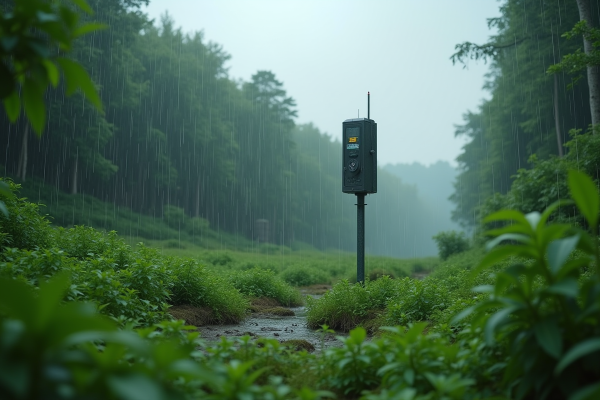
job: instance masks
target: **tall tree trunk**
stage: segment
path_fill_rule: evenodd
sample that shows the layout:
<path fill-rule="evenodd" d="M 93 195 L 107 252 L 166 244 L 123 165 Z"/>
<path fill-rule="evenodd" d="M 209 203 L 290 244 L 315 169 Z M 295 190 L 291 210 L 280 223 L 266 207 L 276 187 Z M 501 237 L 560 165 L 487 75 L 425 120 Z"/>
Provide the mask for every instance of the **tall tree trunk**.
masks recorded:
<path fill-rule="evenodd" d="M 560 128 L 559 110 L 558 85 L 558 79 L 557 74 L 554 74 L 554 112 L 557 143 L 558 147 L 558 151 L 559 157 L 563 157 L 562 135 Z"/>
<path fill-rule="evenodd" d="M 71 194 L 77 194 L 78 192 L 78 188 L 77 184 L 78 180 L 78 149 L 77 152 L 75 159 L 74 158 L 73 169 L 72 181 L 71 190 Z"/>
<path fill-rule="evenodd" d="M 592 122 L 593 125 L 600 123 L 600 67 L 596 66 L 587 66 L 587 73 L 589 89 L 590 107 Z M 585 21 L 588 27 L 592 27 L 594 26 L 590 3 L 590 0 L 577 0 L 578 7 L 581 21 Z M 593 48 L 592 43 L 588 38 L 584 37 L 584 50 L 586 54 L 591 54 Z"/>
<path fill-rule="evenodd" d="M 26 178 L 26 174 L 28 161 L 28 142 L 29 128 L 29 124 L 26 120 L 22 142 L 22 147 L 20 156 L 18 164 L 17 178 L 24 182 Z"/>

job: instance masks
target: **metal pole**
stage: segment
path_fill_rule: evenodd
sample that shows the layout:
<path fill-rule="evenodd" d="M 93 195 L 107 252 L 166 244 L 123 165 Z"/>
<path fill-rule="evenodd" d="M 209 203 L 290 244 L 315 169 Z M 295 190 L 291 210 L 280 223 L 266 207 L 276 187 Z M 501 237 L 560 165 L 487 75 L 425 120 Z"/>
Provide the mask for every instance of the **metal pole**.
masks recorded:
<path fill-rule="evenodd" d="M 364 204 L 365 194 L 360 193 L 356 193 L 357 199 L 357 282 L 364 283 L 365 273 L 364 263 L 365 257 L 365 202 Z"/>

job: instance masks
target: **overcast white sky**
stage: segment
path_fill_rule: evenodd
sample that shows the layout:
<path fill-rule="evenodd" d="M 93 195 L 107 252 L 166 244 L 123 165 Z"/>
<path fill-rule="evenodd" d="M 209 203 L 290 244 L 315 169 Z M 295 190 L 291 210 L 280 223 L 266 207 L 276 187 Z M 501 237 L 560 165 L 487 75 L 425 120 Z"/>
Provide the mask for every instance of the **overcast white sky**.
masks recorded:
<path fill-rule="evenodd" d="M 356 117 L 359 109 L 361 118 L 367 116 L 367 92 L 371 91 L 371 116 L 378 124 L 378 164 L 419 162 L 428 165 L 440 160 L 449 161 L 454 165 L 464 141 L 454 138 L 454 125 L 462 122 L 462 114 L 475 108 L 489 94 L 481 89 L 488 66 L 482 63 L 471 63 L 466 70 L 449 60 L 457 43 L 465 41 L 485 42 L 491 33 L 485 19 L 499 15 L 497 0 L 196 0 L 151 0 L 145 12 L 157 21 L 166 10 L 185 32 L 204 31 L 205 39 L 221 44 L 231 58 L 228 63 L 230 77 L 248 81 L 257 70 L 271 70 L 283 84 L 288 94 L 296 100 L 298 112 L 297 123 L 313 122 L 320 130 L 334 137 L 341 137 L 342 120 Z"/>

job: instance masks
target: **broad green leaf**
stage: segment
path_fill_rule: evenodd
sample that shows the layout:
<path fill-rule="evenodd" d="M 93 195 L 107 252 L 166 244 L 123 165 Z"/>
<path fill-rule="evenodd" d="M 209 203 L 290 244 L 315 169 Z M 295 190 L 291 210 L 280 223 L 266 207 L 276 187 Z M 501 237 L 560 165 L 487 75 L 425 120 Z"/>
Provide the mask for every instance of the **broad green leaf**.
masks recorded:
<path fill-rule="evenodd" d="M 524 234 L 529 237 L 532 233 L 531 227 L 526 225 L 520 224 L 510 224 L 503 227 L 486 231 L 484 235 L 495 237 L 505 234 Z"/>
<path fill-rule="evenodd" d="M 490 241 L 486 245 L 486 249 L 489 250 L 493 248 L 502 242 L 507 240 L 520 242 L 526 244 L 532 243 L 531 242 L 530 236 L 524 234 L 512 233 L 508 233 L 499 236 Z"/>
<path fill-rule="evenodd" d="M 39 83 L 31 79 L 26 79 L 23 88 L 23 105 L 27 116 L 32 127 L 38 136 L 40 136 L 44 127 L 46 119 L 46 113 L 43 95 L 44 89 Z"/>
<path fill-rule="evenodd" d="M 58 69 L 54 63 L 50 60 L 46 59 L 47 60 L 43 60 L 43 64 L 46 69 L 47 75 L 49 80 L 53 87 L 57 87 L 59 80 L 59 73 Z"/>
<path fill-rule="evenodd" d="M 3 100 L 4 106 L 8 117 L 11 123 L 15 123 L 18 117 L 21 111 L 21 101 L 18 94 L 16 90 L 13 90 L 11 94 Z"/>
<path fill-rule="evenodd" d="M 576 247 L 579 240 L 579 235 L 575 235 L 575 236 L 553 241 L 549 244 L 547 251 L 548 263 L 553 274 L 556 275 L 567 260 L 569 256 Z"/>
<path fill-rule="evenodd" d="M 359 327 L 350 331 L 350 338 L 356 343 L 361 343 L 365 340 L 366 336 L 366 331 L 363 327 Z"/>
<path fill-rule="evenodd" d="M 97 23 L 89 23 L 78 27 L 73 33 L 74 37 L 82 36 L 82 35 L 96 31 L 101 30 L 107 29 L 109 27 L 105 24 Z"/>
<path fill-rule="evenodd" d="M 542 248 L 547 247 L 552 241 L 560 239 L 564 237 L 568 232 L 572 237 L 573 228 L 566 224 L 554 224 L 554 223 L 544 227 L 537 232 L 539 246 Z"/>
<path fill-rule="evenodd" d="M 508 317 L 515 309 L 511 307 L 505 308 L 497 312 L 490 316 L 486 323 L 485 330 L 485 339 L 487 344 L 492 345 L 494 342 L 495 334 L 498 329 L 508 321 Z"/>
<path fill-rule="evenodd" d="M 52 317 L 55 310 L 60 304 L 64 296 L 70 285 L 70 281 L 68 276 L 66 273 L 62 273 L 53 277 L 50 281 L 40 283 L 39 292 L 39 304 L 38 313 L 36 321 L 37 325 L 37 329 L 45 329 L 45 325 L 49 322 Z"/>
<path fill-rule="evenodd" d="M 476 307 L 475 306 L 471 306 L 463 310 L 453 317 L 450 322 L 451 324 L 455 324 L 467 317 L 475 311 Z"/>
<path fill-rule="evenodd" d="M 535 336 L 538 342 L 545 351 L 554 358 L 559 359 L 562 352 L 562 341 L 560 329 L 555 319 L 547 318 L 535 324 L 534 329 Z"/>
<path fill-rule="evenodd" d="M 568 185 L 572 196 L 575 201 L 577 206 L 586 219 L 593 231 L 596 232 L 598 223 L 598 213 L 600 209 L 600 200 L 598 196 L 598 190 L 591 178 L 581 171 L 570 170 L 568 174 Z"/>
<path fill-rule="evenodd" d="M 389 362 L 379 369 L 377 373 L 378 376 L 382 376 L 386 374 L 389 371 L 393 371 L 398 370 L 398 369 L 403 367 L 405 365 L 401 362 Z"/>
<path fill-rule="evenodd" d="M 475 268 L 471 271 L 470 276 L 472 278 L 476 276 L 480 272 L 484 269 L 490 266 L 498 263 L 512 256 L 520 255 L 527 251 L 527 247 L 525 246 L 506 245 L 504 246 L 496 247 L 487 253 Z"/>
<path fill-rule="evenodd" d="M 9 212 L 4 202 L 0 200 L 0 213 L 1 213 L 7 218 L 9 218 Z"/>
<path fill-rule="evenodd" d="M 514 221 L 521 224 L 529 226 L 529 223 L 525 217 L 523 213 L 515 210 L 500 210 L 484 218 L 483 221 L 485 223 L 496 221 Z"/>
<path fill-rule="evenodd" d="M 595 352 L 600 351 L 600 338 L 592 338 L 584 341 L 576 345 L 568 351 L 566 353 L 557 365 L 554 372 L 556 376 L 560 375 L 565 368 L 578 359 L 582 357 Z"/>
<path fill-rule="evenodd" d="M 550 293 L 557 294 L 573 298 L 577 298 L 579 294 L 579 286 L 577 280 L 573 278 L 567 278 L 556 283 L 548 287 L 543 291 Z"/>
<path fill-rule="evenodd" d="M 61 66 L 64 72 L 65 78 L 67 85 L 67 95 L 72 95 L 79 87 L 86 96 L 96 107 L 100 112 L 102 109 L 102 104 L 97 92 L 88 74 L 80 64 L 74 61 L 64 58 L 57 58 L 57 61 Z"/>
<path fill-rule="evenodd" d="M 597 400 L 600 396 L 600 382 L 598 382 L 590 385 L 586 386 L 579 390 L 569 397 L 569 400 Z"/>
<path fill-rule="evenodd" d="M 541 215 L 539 212 L 535 211 L 525 215 L 525 217 L 533 230 L 537 230 L 538 225 L 541 220 Z"/>
<path fill-rule="evenodd" d="M 403 375 L 404 377 L 404 378 L 409 385 L 413 385 L 414 383 L 415 373 L 413 369 L 409 368 L 405 370 Z"/>

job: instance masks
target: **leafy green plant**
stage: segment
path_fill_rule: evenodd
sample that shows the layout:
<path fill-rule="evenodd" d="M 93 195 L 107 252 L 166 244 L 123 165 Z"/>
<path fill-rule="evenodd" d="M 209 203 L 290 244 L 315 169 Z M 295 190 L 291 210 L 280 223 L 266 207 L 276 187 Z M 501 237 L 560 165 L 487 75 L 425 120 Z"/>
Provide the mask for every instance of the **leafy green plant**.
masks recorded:
<path fill-rule="evenodd" d="M 431 238 L 436 242 L 439 252 L 439 256 L 442 260 L 446 260 L 449 256 L 463 252 L 469 249 L 470 245 L 468 239 L 463 232 L 450 231 L 446 232 L 441 232 Z"/>
<path fill-rule="evenodd" d="M 104 254 L 108 250 L 116 245 L 116 234 L 113 232 L 107 236 L 103 233 L 91 227 L 81 226 L 76 226 L 69 229 L 59 227 L 53 231 L 54 244 L 68 255 L 82 260 L 88 258 Z"/>
<path fill-rule="evenodd" d="M 316 329 L 323 325 L 336 329 L 347 331 L 376 318 L 383 312 L 388 303 L 394 300 L 401 291 L 400 287 L 402 280 L 394 280 L 385 276 L 375 281 L 367 281 L 363 284 L 353 284 L 344 279 L 337 283 L 319 299 L 307 298 L 307 323 L 309 327 Z"/>
<path fill-rule="evenodd" d="M 411 280 L 406 277 L 400 290 L 399 288 L 399 293 L 388 305 L 385 316 L 386 324 L 393 325 L 405 325 L 410 322 L 427 321 L 436 310 L 444 310 L 449 304 L 449 298 L 448 289 L 437 281 L 433 279 L 421 280 Z"/>
<path fill-rule="evenodd" d="M 0 213 L 0 233 L 4 237 L 3 241 L 10 246 L 22 249 L 33 249 L 37 247 L 47 247 L 52 243 L 50 222 L 39 214 L 39 205 L 30 202 L 23 198 L 19 198 L 17 194 L 21 186 L 14 183 L 10 180 L 3 182 L 0 178 L 0 183 L 8 185 L 9 195 L 2 195 L 7 213 Z"/>
<path fill-rule="evenodd" d="M 286 282 L 291 285 L 299 287 L 300 286 L 308 286 L 319 283 L 324 284 L 329 283 L 330 278 L 328 274 L 325 272 L 316 268 L 307 266 L 291 266 L 282 271 L 279 276 Z"/>
<path fill-rule="evenodd" d="M 446 338 L 433 334 L 424 334 L 427 323 L 410 324 L 408 328 L 400 327 L 386 327 L 384 337 L 368 340 L 364 328 L 353 329 L 347 338 L 338 337 L 344 344 L 339 348 L 333 347 L 325 350 L 322 363 L 316 365 L 321 379 L 320 384 L 346 396 L 355 396 L 362 393 L 364 399 L 453 399 L 488 398 L 502 392 L 495 382 L 504 364 L 495 355 L 494 348 L 488 346 L 470 332 L 451 342 Z"/>
<path fill-rule="evenodd" d="M 229 280 L 233 286 L 243 294 L 252 297 L 265 297 L 275 299 L 282 305 L 290 307 L 302 305 L 302 298 L 298 290 L 292 287 L 280 278 L 272 271 L 259 268 L 254 268 L 249 270 L 235 272 L 229 276 Z"/>
<path fill-rule="evenodd" d="M 95 23 L 79 24 L 80 15 L 76 9 L 62 2 L 53 2 L 41 0 L 15 0 L 14 5 L 10 11 L 4 9 L 0 14 L 0 34 L 4 39 L 0 51 L 0 74 L 2 81 L 0 96 L 4 103 L 5 110 L 11 122 L 15 122 L 20 114 L 22 104 L 29 122 L 39 136 L 42 132 L 46 119 L 46 108 L 44 102 L 44 92 L 49 85 L 56 87 L 60 79 L 60 69 L 64 72 L 67 88 L 67 94 L 71 96 L 79 87 L 98 110 L 102 109 L 101 101 L 90 77 L 79 63 L 64 57 L 59 57 L 55 49 L 65 52 L 70 51 L 75 39 L 85 34 L 105 28 L 102 24 Z M 84 0 L 71 1 L 80 10 L 92 15 L 92 10 Z"/>
<path fill-rule="evenodd" d="M 249 303 L 240 292 L 225 279 L 209 271 L 203 266 L 194 261 L 175 258 L 169 258 L 166 267 L 171 273 L 171 304 L 176 305 L 188 304 L 199 307 L 209 307 L 215 314 L 215 322 L 224 323 L 237 323 L 245 317 Z"/>
<path fill-rule="evenodd" d="M 503 381 L 519 399 L 527 396 L 584 399 L 597 398 L 600 394 L 600 365 L 597 361 L 600 356 L 600 262 L 597 239 L 600 202 L 596 185 L 583 172 L 569 171 L 568 184 L 571 195 L 593 234 L 566 224 L 548 223 L 550 215 L 566 202 L 554 203 L 542 213 L 534 212 L 527 214 L 512 210 L 503 210 L 489 216 L 483 222 L 508 221 L 506 226 L 486 232 L 495 239 L 488 243 L 489 252 L 476 269 L 481 270 L 504 260 L 510 260 L 510 267 L 497 273 L 494 284 L 477 287 L 477 291 L 489 294 L 489 298 L 459 314 L 456 321 L 473 312 L 484 324 L 485 341 L 489 344 L 500 343 L 506 345 L 509 359 Z M 577 248 L 580 252 L 577 258 L 571 255 Z"/>

